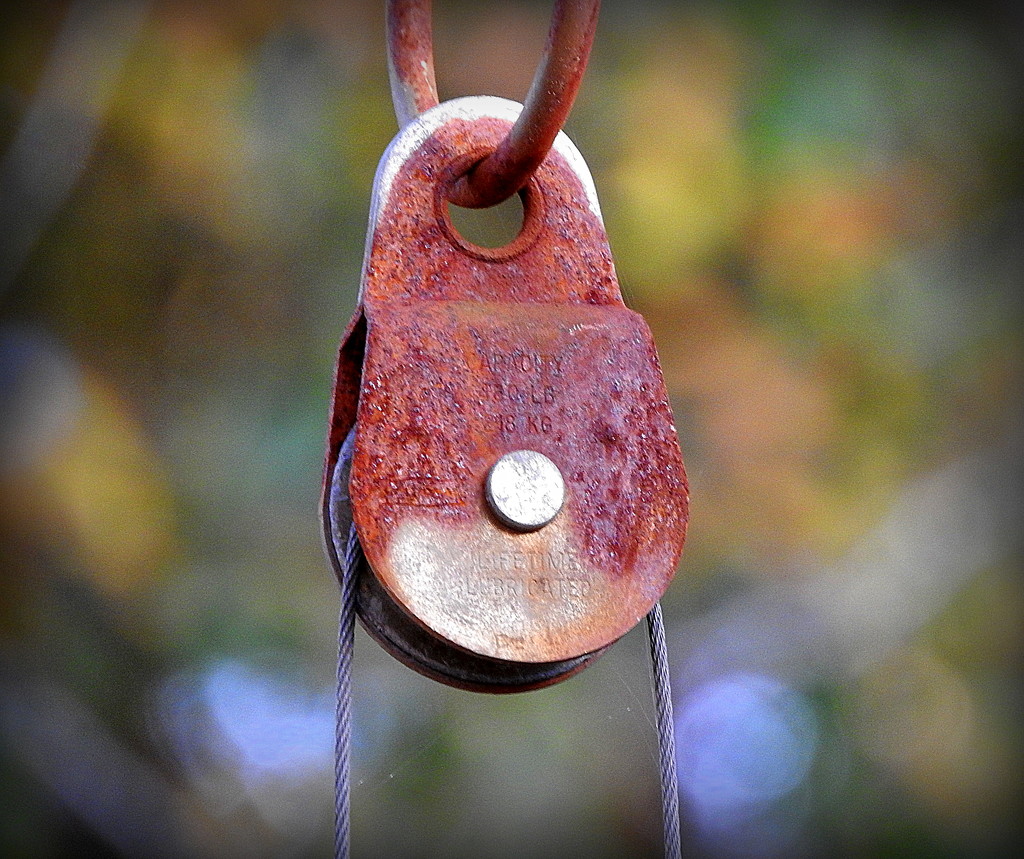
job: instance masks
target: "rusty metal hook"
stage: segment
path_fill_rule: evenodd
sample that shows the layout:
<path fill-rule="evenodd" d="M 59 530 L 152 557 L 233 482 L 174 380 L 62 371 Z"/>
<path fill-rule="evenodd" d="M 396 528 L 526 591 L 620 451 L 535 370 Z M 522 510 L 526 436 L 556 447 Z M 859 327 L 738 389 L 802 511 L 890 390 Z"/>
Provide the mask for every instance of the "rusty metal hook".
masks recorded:
<path fill-rule="evenodd" d="M 521 189 L 548 153 L 572 106 L 587 64 L 596 29 L 600 0 L 556 0 L 545 50 L 519 117 L 498 147 L 452 184 L 449 193 L 450 202 L 469 208 L 481 208 L 497 204 Z M 439 104 L 433 65 L 431 11 L 431 0 L 387 0 L 387 41 L 392 94 L 399 125 L 403 127 L 420 113 Z"/>

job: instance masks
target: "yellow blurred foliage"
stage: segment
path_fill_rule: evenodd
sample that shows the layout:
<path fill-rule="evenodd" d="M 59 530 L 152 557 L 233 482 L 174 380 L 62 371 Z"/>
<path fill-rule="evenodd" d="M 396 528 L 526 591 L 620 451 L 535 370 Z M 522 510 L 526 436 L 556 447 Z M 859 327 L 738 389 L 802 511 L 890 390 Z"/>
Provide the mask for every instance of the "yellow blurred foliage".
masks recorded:
<path fill-rule="evenodd" d="M 936 815 L 953 816 L 959 823 L 992 812 L 993 802 L 1016 777 L 997 753 L 999 745 L 980 721 L 977 694 L 965 677 L 924 647 L 912 646 L 895 652 L 861 678 L 854 713 L 855 734 L 866 754 L 900 778 Z"/>
<path fill-rule="evenodd" d="M 108 124 L 129 148 L 141 151 L 146 157 L 153 189 L 185 215 L 213 225 L 224 238 L 242 243 L 253 240 L 254 227 L 259 226 L 259 206 L 253 195 L 245 192 L 251 154 L 247 146 L 245 101 L 251 79 L 242 54 L 227 39 L 227 35 L 201 15 L 164 23 L 164 29 L 149 28 L 142 36 L 142 44 L 126 68 L 124 80 L 112 104 Z"/>
<path fill-rule="evenodd" d="M 663 306 L 651 315 L 670 394 L 686 403 L 699 420 L 699 455 L 704 464 L 693 492 L 694 539 L 734 552 L 738 538 L 766 561 L 790 559 L 799 550 L 833 555 L 838 543 L 850 537 L 846 513 L 835 501 L 835 488 L 820 464 L 836 441 L 837 415 L 829 380 L 786 354 L 778 342 L 757 326 L 722 284 L 706 281 L 692 288 L 700 297 L 678 302 L 671 311 Z M 744 522 L 744 535 L 737 536 L 735 522 Z"/>
<path fill-rule="evenodd" d="M 688 275 L 708 265 L 735 237 L 746 216 L 750 203 L 736 117 L 737 47 L 725 31 L 706 25 L 674 29 L 655 43 L 646 62 L 637 63 L 621 82 L 620 125 L 624 138 L 622 155 L 610 176 L 608 222 L 623 279 L 631 289 L 652 295 L 673 293 L 686 283 Z"/>
<path fill-rule="evenodd" d="M 760 283 L 771 290 L 792 292 L 827 308 L 842 300 L 847 292 L 867 285 L 869 276 L 891 253 L 900 212 L 899 201 L 894 195 L 890 177 L 847 174 L 839 170 L 819 169 L 812 171 L 802 171 L 781 181 L 769 191 L 769 197 L 754 226 L 750 250 Z"/>
<path fill-rule="evenodd" d="M 129 597 L 158 580 L 178 548 L 171 491 L 157 457 L 143 431 L 111 384 L 84 372 L 82 403 L 67 434 L 48 449 L 44 458 L 3 488 L 11 500 L 7 513 L 12 514 L 22 537 L 68 561 L 69 568 L 86 576 L 96 587 L 114 597 Z"/>

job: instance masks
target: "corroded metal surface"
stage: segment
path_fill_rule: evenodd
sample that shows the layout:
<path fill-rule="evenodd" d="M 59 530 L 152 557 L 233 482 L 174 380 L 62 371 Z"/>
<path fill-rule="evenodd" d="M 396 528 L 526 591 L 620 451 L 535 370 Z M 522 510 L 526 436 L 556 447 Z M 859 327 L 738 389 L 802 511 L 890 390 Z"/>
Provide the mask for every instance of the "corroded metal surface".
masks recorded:
<path fill-rule="evenodd" d="M 556 663 L 598 652 L 626 632 L 655 604 L 672 577 L 685 536 L 688 500 L 685 473 L 652 338 L 644 320 L 622 303 L 592 185 L 573 146 L 562 135 L 524 190 L 524 227 L 519 237 L 503 249 L 476 248 L 458 235 L 447 216 L 446 189 L 480 152 L 491 151 L 511 127 L 509 102 L 483 98 L 444 104 L 414 121 L 389 148 L 378 173 L 359 310 L 342 345 L 325 477 L 331 478 L 342 440 L 358 416 L 350 486 L 357 532 L 381 592 L 405 618 L 448 647 L 480 658 L 518 663 Z M 556 465 L 566 485 L 563 510 L 539 531 L 517 533 L 492 514 L 484 494 L 487 472 L 504 454 L 523 449 L 541 452 Z M 352 379 L 362 353 L 361 380 Z"/>
<path fill-rule="evenodd" d="M 381 586 L 363 557 L 359 559 L 357 600 L 358 612 L 365 628 L 378 643 L 404 664 L 433 679 L 473 691 L 499 693 L 524 691 L 543 687 L 571 676 L 590 664 L 602 651 L 563 661 L 544 663 L 513 662 L 488 658 L 456 648 L 432 635 L 400 609 Z M 353 436 L 351 432 L 343 446 L 327 485 L 326 508 L 327 550 L 333 564 L 339 569 L 345 557 L 351 516 L 349 485 Z"/>
<path fill-rule="evenodd" d="M 455 183 L 450 194 L 453 202 L 466 207 L 483 207 L 500 202 L 522 188 L 546 155 L 567 118 L 584 75 L 597 26 L 600 0 L 556 0 L 547 42 L 521 115 L 494 151 Z"/>
<path fill-rule="evenodd" d="M 448 192 L 451 199 L 459 205 L 474 208 L 488 207 L 506 199 L 521 188 L 547 154 L 570 111 L 584 74 L 596 31 L 600 0 L 555 0 L 548 38 L 522 113 L 497 145 L 478 155 L 476 165 L 457 179 Z M 389 0 L 387 10 L 388 63 L 394 106 L 399 125 L 403 127 L 417 115 L 438 104 L 431 40 L 431 0 Z"/>
<path fill-rule="evenodd" d="M 388 0 L 386 20 L 389 77 L 396 116 L 400 127 L 404 126 L 419 114 L 437 105 L 438 99 L 433 60 L 431 0 Z"/>

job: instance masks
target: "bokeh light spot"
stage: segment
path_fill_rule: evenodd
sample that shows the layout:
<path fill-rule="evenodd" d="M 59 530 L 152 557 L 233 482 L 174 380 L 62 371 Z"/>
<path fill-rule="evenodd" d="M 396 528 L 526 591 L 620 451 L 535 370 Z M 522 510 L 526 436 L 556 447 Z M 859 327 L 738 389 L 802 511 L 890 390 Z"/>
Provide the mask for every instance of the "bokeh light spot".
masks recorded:
<path fill-rule="evenodd" d="M 333 746 L 334 712 L 328 694 L 313 694 L 284 679 L 235 661 L 224 661 L 211 667 L 202 679 L 202 698 L 235 763 L 240 776 L 248 785 L 273 776 L 296 780 L 320 776 L 330 765 Z"/>
<path fill-rule="evenodd" d="M 805 780 L 814 759 L 819 733 L 817 720 L 806 697 L 772 677 L 753 674 L 735 674 L 715 679 L 697 688 L 686 700 L 677 717 L 678 765 L 681 788 L 701 824 L 716 830 L 747 819 L 798 787 Z"/>

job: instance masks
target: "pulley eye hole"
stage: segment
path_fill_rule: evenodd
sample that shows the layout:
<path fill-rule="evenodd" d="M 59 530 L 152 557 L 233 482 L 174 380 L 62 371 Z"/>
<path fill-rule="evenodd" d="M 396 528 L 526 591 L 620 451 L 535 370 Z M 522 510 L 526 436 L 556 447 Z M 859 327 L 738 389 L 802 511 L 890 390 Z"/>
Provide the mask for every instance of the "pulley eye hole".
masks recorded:
<path fill-rule="evenodd" d="M 523 230 L 525 215 L 524 191 L 520 191 L 498 204 L 484 208 L 466 208 L 445 200 L 448 216 L 453 229 L 464 241 L 481 248 L 495 250 L 503 248 L 511 244 L 519 237 Z"/>
<path fill-rule="evenodd" d="M 513 258 L 529 249 L 540 236 L 544 223 L 544 195 L 536 176 L 530 178 L 520 191 L 499 204 L 482 208 L 464 208 L 451 200 L 459 198 L 454 191 L 460 180 L 488 155 L 488 149 L 475 148 L 457 157 L 441 169 L 435 189 L 435 213 L 440 227 L 449 240 L 465 254 L 484 261 L 499 262 Z"/>

